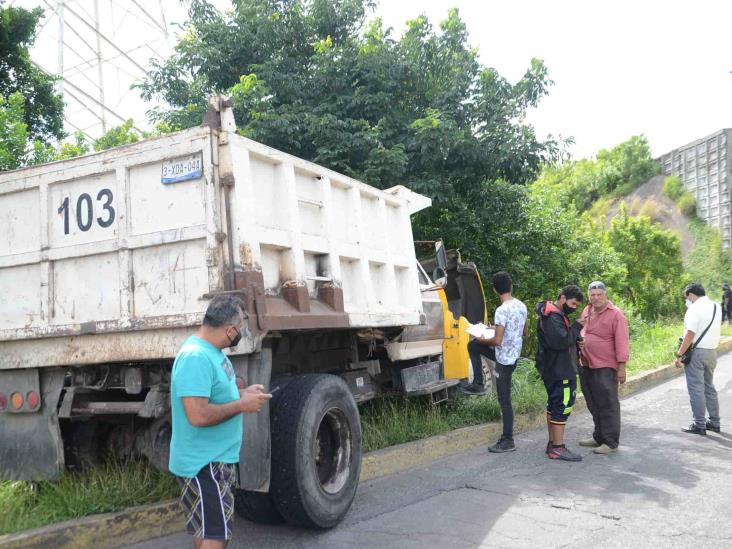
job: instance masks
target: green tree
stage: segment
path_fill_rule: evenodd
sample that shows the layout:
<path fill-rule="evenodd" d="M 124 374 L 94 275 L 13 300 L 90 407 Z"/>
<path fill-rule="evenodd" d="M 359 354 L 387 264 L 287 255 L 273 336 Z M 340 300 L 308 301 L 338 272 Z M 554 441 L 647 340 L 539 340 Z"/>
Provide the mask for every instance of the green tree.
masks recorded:
<path fill-rule="evenodd" d="M 7 98 L 18 92 L 24 99 L 24 119 L 30 141 L 37 139 L 44 141 L 63 137 L 63 103 L 61 98 L 54 90 L 54 79 L 31 62 L 29 51 L 35 40 L 38 25 L 43 16 L 43 10 L 39 8 L 29 11 L 22 8 L 4 6 L 4 1 L 0 0 L 0 96 Z"/>
<path fill-rule="evenodd" d="M 467 31 L 456 10 L 451 10 L 437 32 L 423 15 L 408 22 L 405 34 L 397 42 L 377 18 L 364 28 L 365 15 L 373 3 L 362 0 L 274 2 L 270 0 L 240 0 L 231 14 L 221 15 L 206 2 L 198 0 L 191 3 L 192 20 L 172 57 L 156 67 L 142 87 L 144 98 L 160 97 L 171 106 L 152 115 L 175 129 L 199 124 L 206 107 L 206 94 L 231 91 L 242 134 L 384 188 L 407 178 L 413 188 L 437 198 L 487 179 L 523 183 L 532 180 L 543 161 L 555 158 L 560 150 L 556 141 L 539 142 L 530 126 L 523 123 L 527 109 L 535 107 L 551 83 L 544 64 L 534 59 L 524 77 L 513 86 L 494 70 L 480 65 L 476 49 L 469 47 Z"/>
<path fill-rule="evenodd" d="M 27 125 L 25 121 L 24 98 L 20 93 L 15 92 L 6 99 L 0 94 L 0 171 L 15 169 L 21 166 L 24 160 L 27 145 L 28 135 Z"/>
<path fill-rule="evenodd" d="M 414 219 L 415 237 L 425 239 L 443 238 L 449 247 L 460 248 L 486 272 L 517 265 L 513 248 L 523 244 L 522 224 L 527 220 L 526 193 L 519 185 L 532 181 L 543 163 L 559 158 L 562 144 L 552 139 L 540 141 L 525 120 L 528 109 L 536 107 L 551 85 L 546 66 L 534 58 L 523 77 L 514 85 L 478 60 L 478 51 L 469 45 L 466 26 L 454 9 L 436 30 L 423 15 L 407 22 L 406 32 L 398 39 L 376 19 L 366 24 L 366 16 L 374 3 L 363 0 L 238 0 L 230 14 L 221 14 L 201 0 L 191 2 L 192 18 L 170 59 L 157 65 L 141 87 L 144 98 L 161 97 L 169 106 L 153 113 L 153 118 L 175 129 L 199 124 L 206 108 L 206 95 L 215 92 L 230 92 L 241 134 L 385 189 L 399 183 L 431 197 L 434 205 Z"/>
<path fill-rule="evenodd" d="M 93 141 L 93 147 L 95 151 L 99 151 L 137 142 L 142 138 L 148 137 L 134 128 L 133 120 L 129 119 L 119 126 L 113 127 L 100 137 Z"/>
<path fill-rule="evenodd" d="M 644 318 L 651 319 L 673 315 L 680 312 L 679 290 L 688 277 L 684 274 L 679 241 L 678 237 L 671 232 L 654 225 L 647 216 L 632 217 L 628 215 L 625 205 L 621 205 L 619 212 L 613 219 L 610 228 L 605 235 L 606 243 L 613 249 L 627 269 L 626 282 L 623 292 L 623 297 L 633 304 Z"/>
<path fill-rule="evenodd" d="M 659 167 L 652 157 L 647 139 L 642 135 L 633 137 L 609 150 L 604 149 L 598 152 L 596 159 L 586 159 L 555 165 L 547 165 L 536 184 L 542 188 L 542 192 L 557 193 L 561 200 L 573 203 L 581 213 L 586 210 L 602 197 L 625 196 L 659 172 Z"/>

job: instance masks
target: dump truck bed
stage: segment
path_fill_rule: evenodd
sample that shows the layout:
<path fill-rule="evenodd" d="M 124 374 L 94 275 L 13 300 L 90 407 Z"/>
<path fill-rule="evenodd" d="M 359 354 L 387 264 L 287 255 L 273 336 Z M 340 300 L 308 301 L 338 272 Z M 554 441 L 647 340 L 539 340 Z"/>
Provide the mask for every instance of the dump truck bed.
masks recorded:
<path fill-rule="evenodd" d="M 208 302 L 216 293 L 237 292 L 247 303 L 250 329 L 235 352 L 253 352 L 263 335 L 274 330 L 400 326 L 419 324 L 422 309 L 409 214 L 428 206 L 430 200 L 400 187 L 384 191 L 221 129 L 199 127 L 96 154 L 0 174 L 0 369 L 171 358 L 184 338 L 201 321 Z"/>

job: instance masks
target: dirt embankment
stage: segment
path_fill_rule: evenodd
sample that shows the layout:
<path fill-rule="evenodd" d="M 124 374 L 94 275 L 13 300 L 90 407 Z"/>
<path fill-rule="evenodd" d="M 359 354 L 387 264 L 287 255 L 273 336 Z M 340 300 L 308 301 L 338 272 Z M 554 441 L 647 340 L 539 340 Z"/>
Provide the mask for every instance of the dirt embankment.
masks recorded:
<path fill-rule="evenodd" d="M 688 227 L 690 221 L 679 209 L 675 203 L 663 193 L 664 175 L 657 175 L 639 187 L 629 195 L 621 199 L 616 200 L 608 210 L 608 221 L 617 214 L 620 204 L 625 203 L 629 213 L 636 215 L 640 214 L 647 215 L 655 221 L 679 236 L 682 255 L 685 259 L 694 246 L 694 239 Z"/>

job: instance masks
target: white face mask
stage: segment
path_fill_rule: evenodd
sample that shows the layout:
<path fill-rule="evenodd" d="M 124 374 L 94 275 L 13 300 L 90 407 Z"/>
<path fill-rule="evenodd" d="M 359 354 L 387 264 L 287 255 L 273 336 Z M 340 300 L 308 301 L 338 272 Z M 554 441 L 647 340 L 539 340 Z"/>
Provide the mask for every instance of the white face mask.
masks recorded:
<path fill-rule="evenodd" d="M 686 299 L 685 304 L 688 309 L 692 304 L 692 302 L 688 299 Z"/>

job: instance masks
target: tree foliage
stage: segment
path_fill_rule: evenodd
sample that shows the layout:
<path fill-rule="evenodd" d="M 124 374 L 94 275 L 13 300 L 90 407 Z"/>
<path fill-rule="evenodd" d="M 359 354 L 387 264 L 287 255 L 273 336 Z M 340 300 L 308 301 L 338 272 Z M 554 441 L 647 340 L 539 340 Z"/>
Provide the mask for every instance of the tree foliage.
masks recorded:
<path fill-rule="evenodd" d="M 538 182 L 539 186 L 544 187 L 546 192 L 560 193 L 560 200 L 573 203 L 581 213 L 586 210 L 601 197 L 626 195 L 649 179 L 659 171 L 659 167 L 652 157 L 649 144 L 644 136 L 634 136 L 609 150 L 604 149 L 598 152 L 596 159 L 586 159 L 549 166 L 544 170 Z"/>
<path fill-rule="evenodd" d="M 610 229 L 605 234 L 605 241 L 615 252 L 626 269 L 626 278 L 623 286 L 619 290 L 622 296 L 636 307 L 643 318 L 654 319 L 680 312 L 680 301 L 679 296 L 685 280 L 679 240 L 676 235 L 652 223 L 647 216 L 629 216 L 623 203 L 618 213 L 612 220 Z"/>
<path fill-rule="evenodd" d="M 693 194 L 686 190 L 678 176 L 669 176 L 664 179 L 663 190 L 664 194 L 675 201 L 681 212 L 688 217 L 692 217 L 696 215 L 696 201 Z"/>
<path fill-rule="evenodd" d="M 723 282 L 732 283 L 732 250 L 723 248 L 721 235 L 716 228 L 708 226 L 701 219 L 693 218 L 689 226 L 694 237 L 695 245 L 686 260 L 686 270 L 690 279 L 702 283 L 706 290 L 708 295 L 714 299 L 721 299 L 721 287 Z"/>
<path fill-rule="evenodd" d="M 477 51 L 469 46 L 466 28 L 456 10 L 451 10 L 437 32 L 423 15 L 408 22 L 405 34 L 398 40 L 376 19 L 365 26 L 366 15 L 373 3 L 364 0 L 304 1 L 239 0 L 231 14 L 221 15 L 205 1 L 191 2 L 192 20 L 171 59 L 157 65 L 142 87 L 144 98 L 159 96 L 172 107 L 152 114 L 176 129 L 201 123 L 208 93 L 231 92 L 241 133 L 264 143 L 384 188 L 405 181 L 416 190 L 445 201 L 471 191 L 483 181 L 503 180 L 522 183 L 532 180 L 543 161 L 555 158 L 558 151 L 555 141 L 539 142 L 530 126 L 523 123 L 527 108 L 536 106 L 551 84 L 544 64 L 534 59 L 523 78 L 514 85 L 478 62 Z"/>
<path fill-rule="evenodd" d="M 655 223 L 647 215 L 631 216 L 623 203 L 608 227 L 606 220 L 608 207 L 612 204 L 611 197 L 632 190 L 656 173 L 657 168 L 645 138 L 637 135 L 609 150 L 600 151 L 595 159 L 585 159 L 560 165 L 547 166 L 531 188 L 531 203 L 539 212 L 549 216 L 554 209 L 554 218 L 563 217 L 574 221 L 565 222 L 570 230 L 567 244 L 555 243 L 555 249 L 574 260 L 568 260 L 569 273 L 578 273 L 577 281 L 584 284 L 593 279 L 602 279 L 611 288 L 613 297 L 646 320 L 652 320 L 679 313 L 682 304 L 678 296 L 685 279 L 678 237 Z"/>
<path fill-rule="evenodd" d="M 534 180 L 543 163 L 559 159 L 563 144 L 551 138 L 540 141 L 525 120 L 527 110 L 537 106 L 551 84 L 546 66 L 534 58 L 519 81 L 511 84 L 494 69 L 481 65 L 476 48 L 470 47 L 465 24 L 453 8 L 436 29 L 423 15 L 408 21 L 403 35 L 399 38 L 378 19 L 365 23 L 373 3 L 365 0 L 237 0 L 230 14 L 221 14 L 204 1 L 191 2 L 192 19 L 170 59 L 157 65 L 141 87 L 144 98 L 160 97 L 169 107 L 152 113 L 154 119 L 174 129 L 200 124 L 208 93 L 230 92 L 241 134 L 384 189 L 400 183 L 432 198 L 433 206 L 413 219 L 416 239 L 444 239 L 449 247 L 460 248 L 487 273 L 508 267 L 529 273 L 538 265 L 536 261 L 524 267 L 517 257 L 536 257 L 535 243 L 525 238 L 538 237 L 544 243 L 544 218 L 526 210 L 527 191 L 521 185 Z"/>
<path fill-rule="evenodd" d="M 46 74 L 31 61 L 29 49 L 34 43 L 39 22 L 43 16 L 43 10 L 39 8 L 30 11 L 16 7 L 5 7 L 3 0 L 0 0 L 0 96 L 7 100 L 16 93 L 24 98 L 24 120 L 29 139 L 45 141 L 63 137 L 63 103 L 61 98 L 54 90 L 54 79 Z"/>
<path fill-rule="evenodd" d="M 21 165 L 25 156 L 28 136 L 27 125 L 25 121 L 24 98 L 20 93 L 14 92 L 7 99 L 0 94 L 0 171 L 15 169 Z"/>
<path fill-rule="evenodd" d="M 141 139 L 150 135 L 141 133 L 133 127 L 133 120 L 129 119 L 122 124 L 112 128 L 98 138 L 93 141 L 93 147 L 95 151 L 107 150 L 111 148 L 133 143 L 137 142 Z"/>

